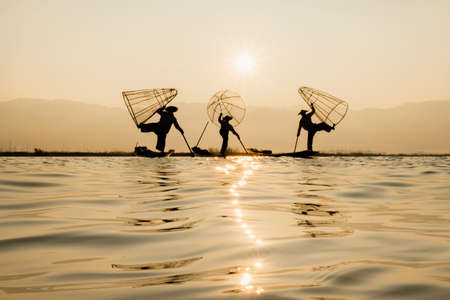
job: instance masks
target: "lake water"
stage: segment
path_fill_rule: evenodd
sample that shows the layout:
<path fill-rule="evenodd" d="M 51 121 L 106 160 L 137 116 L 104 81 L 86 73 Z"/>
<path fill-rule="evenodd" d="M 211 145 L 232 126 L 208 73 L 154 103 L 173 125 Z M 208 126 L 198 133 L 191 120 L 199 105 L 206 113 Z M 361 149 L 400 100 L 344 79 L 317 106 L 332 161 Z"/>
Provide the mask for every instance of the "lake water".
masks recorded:
<path fill-rule="evenodd" d="M 134 157 L 0 157 L 0 299 L 341 299 L 450 299 L 450 157 L 319 157 L 312 159 L 278 158 L 186 158 L 180 157 L 151 159 Z"/>

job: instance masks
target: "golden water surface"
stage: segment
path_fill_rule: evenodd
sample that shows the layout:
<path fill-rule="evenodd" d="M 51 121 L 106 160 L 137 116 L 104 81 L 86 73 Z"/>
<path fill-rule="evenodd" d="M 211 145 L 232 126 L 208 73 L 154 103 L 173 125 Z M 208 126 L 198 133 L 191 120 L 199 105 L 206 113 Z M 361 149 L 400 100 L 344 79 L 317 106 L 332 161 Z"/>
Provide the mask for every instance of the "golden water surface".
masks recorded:
<path fill-rule="evenodd" d="M 25 157 L 21 158 L 0 158 L 0 299 L 384 299 L 450 299 L 450 157 L 320 157 L 312 159 L 290 158 L 160 158 L 152 159 L 133 157 Z"/>

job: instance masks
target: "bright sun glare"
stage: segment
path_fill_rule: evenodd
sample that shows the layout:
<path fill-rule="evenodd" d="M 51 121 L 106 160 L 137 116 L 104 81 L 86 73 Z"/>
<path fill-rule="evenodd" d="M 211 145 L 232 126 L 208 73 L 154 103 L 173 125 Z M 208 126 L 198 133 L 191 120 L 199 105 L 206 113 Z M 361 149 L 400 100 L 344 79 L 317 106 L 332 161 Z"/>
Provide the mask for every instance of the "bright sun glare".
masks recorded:
<path fill-rule="evenodd" d="M 236 58 L 236 62 L 235 62 L 237 69 L 241 72 L 248 72 L 252 70 L 253 68 L 253 59 L 250 55 L 246 54 L 242 54 Z"/>

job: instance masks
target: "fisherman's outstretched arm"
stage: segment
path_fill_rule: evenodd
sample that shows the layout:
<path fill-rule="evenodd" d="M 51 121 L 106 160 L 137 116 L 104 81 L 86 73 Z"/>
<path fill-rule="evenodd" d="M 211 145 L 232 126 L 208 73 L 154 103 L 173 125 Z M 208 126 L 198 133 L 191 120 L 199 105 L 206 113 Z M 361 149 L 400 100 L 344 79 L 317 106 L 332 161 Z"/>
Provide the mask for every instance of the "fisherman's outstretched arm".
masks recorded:
<path fill-rule="evenodd" d="M 174 124 L 175 128 L 180 131 L 181 134 L 184 134 L 184 132 L 182 128 L 180 126 L 176 119 L 175 118 Z"/>
<path fill-rule="evenodd" d="M 160 108 L 155 112 L 161 115 L 165 108 L 165 106 L 164 106 Z"/>
<path fill-rule="evenodd" d="M 314 104 L 311 104 L 311 112 L 307 113 L 307 116 L 311 116 L 314 115 L 315 111 L 315 109 Z"/>
<path fill-rule="evenodd" d="M 222 115 L 223 115 L 221 112 L 218 118 L 219 123 L 223 122 L 222 121 Z"/>
<path fill-rule="evenodd" d="M 307 113 L 306 116 L 311 117 L 314 115 L 315 111 L 314 107 L 311 111 L 312 112 Z"/>
<path fill-rule="evenodd" d="M 231 127 L 230 130 L 239 140 L 240 138 L 239 134 L 235 131 L 233 127 Z"/>

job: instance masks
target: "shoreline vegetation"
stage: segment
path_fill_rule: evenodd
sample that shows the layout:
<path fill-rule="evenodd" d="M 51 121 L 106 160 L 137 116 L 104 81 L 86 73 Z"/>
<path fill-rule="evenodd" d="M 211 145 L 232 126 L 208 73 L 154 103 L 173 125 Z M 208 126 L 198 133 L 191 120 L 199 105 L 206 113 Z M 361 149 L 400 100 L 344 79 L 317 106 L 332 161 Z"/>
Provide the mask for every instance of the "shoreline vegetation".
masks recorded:
<path fill-rule="evenodd" d="M 46 151 L 36 148 L 34 152 L 18 151 L 0 151 L 0 157 L 38 157 L 42 156 L 49 157 L 124 157 L 137 156 L 134 152 L 113 151 L 109 152 L 85 152 L 73 151 L 75 152 L 67 151 Z M 450 153 L 387 153 L 363 152 L 357 151 L 359 152 L 320 152 L 314 155 L 316 156 L 327 157 L 426 157 L 443 157 L 450 156 Z M 227 156 L 265 156 L 260 153 L 255 153 L 251 152 L 247 153 L 235 152 L 233 151 L 227 154 Z M 170 156 L 179 157 L 192 157 L 192 154 L 188 152 L 175 152 Z M 211 156 L 218 156 L 221 154 L 212 152 Z"/>

